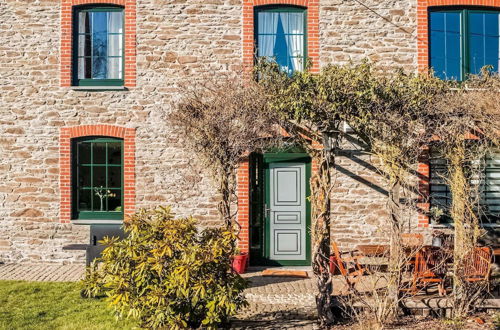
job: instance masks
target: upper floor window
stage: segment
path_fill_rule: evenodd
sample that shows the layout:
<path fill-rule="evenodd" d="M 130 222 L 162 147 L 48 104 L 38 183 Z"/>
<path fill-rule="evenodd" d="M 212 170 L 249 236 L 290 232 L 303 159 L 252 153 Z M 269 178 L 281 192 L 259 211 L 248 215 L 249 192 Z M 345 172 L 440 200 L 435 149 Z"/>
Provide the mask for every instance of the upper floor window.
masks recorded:
<path fill-rule="evenodd" d="M 498 72 L 500 59 L 499 11 L 468 9 L 434 9 L 429 12 L 429 31 L 430 65 L 437 76 L 443 79 L 457 80 L 462 81 L 470 74 L 478 74 L 483 66 L 492 66 L 494 72 Z"/>
<path fill-rule="evenodd" d="M 117 7 L 82 7 L 74 11 L 74 35 L 73 50 L 74 54 L 73 69 L 74 84 L 81 86 L 122 86 L 124 81 L 124 17 L 123 8 Z"/>
<path fill-rule="evenodd" d="M 73 201 L 72 205 L 73 219 L 110 220 L 123 220 L 123 140 L 109 137 L 87 137 L 74 140 L 72 148 L 73 164 L 73 178 L 72 191 Z"/>
<path fill-rule="evenodd" d="M 306 10 L 302 8 L 283 6 L 277 6 L 275 7 L 265 7 L 256 9 L 255 37 L 257 49 L 257 56 L 269 58 L 274 61 L 287 73 L 291 74 L 295 71 L 300 71 L 305 68 L 306 48 Z"/>

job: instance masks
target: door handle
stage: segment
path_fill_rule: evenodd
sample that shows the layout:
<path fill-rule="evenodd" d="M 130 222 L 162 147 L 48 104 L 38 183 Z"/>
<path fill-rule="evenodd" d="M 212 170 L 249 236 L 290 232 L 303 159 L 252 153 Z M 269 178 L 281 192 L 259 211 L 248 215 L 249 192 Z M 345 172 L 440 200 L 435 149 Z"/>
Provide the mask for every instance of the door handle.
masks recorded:
<path fill-rule="evenodd" d="M 264 206 L 264 210 L 265 216 L 266 218 L 270 217 L 270 215 L 271 209 L 268 207 L 267 202 Z"/>

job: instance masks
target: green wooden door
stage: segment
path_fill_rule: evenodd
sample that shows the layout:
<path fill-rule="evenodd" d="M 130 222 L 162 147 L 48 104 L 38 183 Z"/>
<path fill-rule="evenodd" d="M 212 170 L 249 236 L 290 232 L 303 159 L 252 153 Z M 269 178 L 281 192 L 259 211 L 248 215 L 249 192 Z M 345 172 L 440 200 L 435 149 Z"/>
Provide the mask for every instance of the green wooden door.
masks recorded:
<path fill-rule="evenodd" d="M 310 265 L 310 207 L 307 197 L 309 193 L 310 159 L 301 154 L 280 154 L 264 154 L 265 180 L 264 216 L 265 222 L 265 232 L 264 257 L 269 264 L 280 265 Z"/>

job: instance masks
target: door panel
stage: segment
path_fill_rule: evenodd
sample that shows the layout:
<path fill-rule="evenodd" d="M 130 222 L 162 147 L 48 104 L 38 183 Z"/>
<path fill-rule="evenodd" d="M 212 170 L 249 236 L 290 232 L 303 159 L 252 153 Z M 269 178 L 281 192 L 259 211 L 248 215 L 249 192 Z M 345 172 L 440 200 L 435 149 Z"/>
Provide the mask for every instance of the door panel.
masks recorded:
<path fill-rule="evenodd" d="M 306 215 L 306 163 L 300 163 L 290 162 L 288 163 L 269 163 L 269 191 L 267 219 L 269 222 L 269 258 L 272 260 L 306 261 Z"/>

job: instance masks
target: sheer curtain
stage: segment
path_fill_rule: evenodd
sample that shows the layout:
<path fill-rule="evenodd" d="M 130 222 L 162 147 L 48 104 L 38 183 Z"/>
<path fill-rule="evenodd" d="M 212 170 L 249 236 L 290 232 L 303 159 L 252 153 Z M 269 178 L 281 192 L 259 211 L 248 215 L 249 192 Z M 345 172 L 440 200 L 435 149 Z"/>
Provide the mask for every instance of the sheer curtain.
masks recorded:
<path fill-rule="evenodd" d="M 123 57 L 122 59 L 123 49 L 122 51 L 123 43 L 123 12 L 108 12 L 108 61 L 107 65 L 108 69 L 108 79 L 122 79 L 122 71 L 123 65 L 122 66 Z"/>
<path fill-rule="evenodd" d="M 292 70 L 301 70 L 304 65 L 303 61 L 304 51 L 304 18 L 303 13 L 289 13 L 289 22 L 288 29 L 287 33 L 289 33 L 289 54 L 293 66 Z"/>
<path fill-rule="evenodd" d="M 82 79 L 86 78 L 86 59 L 80 56 L 85 56 L 89 51 L 86 46 L 86 39 L 87 39 L 85 35 L 81 35 L 89 32 L 89 26 L 90 28 L 89 19 L 89 14 L 84 12 L 79 13 L 78 26 L 78 57 L 79 55 L 78 62 L 78 78 Z"/>
<path fill-rule="evenodd" d="M 258 56 L 272 57 L 276 55 L 273 53 L 275 41 L 278 22 L 278 17 L 277 13 L 269 12 L 260 12 L 258 18 L 259 25 L 258 28 Z"/>

